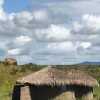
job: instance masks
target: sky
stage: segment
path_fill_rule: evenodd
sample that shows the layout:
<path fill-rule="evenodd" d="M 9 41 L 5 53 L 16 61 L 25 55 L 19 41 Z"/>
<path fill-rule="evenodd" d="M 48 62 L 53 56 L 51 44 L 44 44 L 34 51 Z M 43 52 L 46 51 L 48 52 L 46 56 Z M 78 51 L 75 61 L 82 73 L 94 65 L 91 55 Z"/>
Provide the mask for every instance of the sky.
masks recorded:
<path fill-rule="evenodd" d="M 96 62 L 100 61 L 100 8 L 100 1 L 98 0 L 0 0 L 0 58 L 1 60 L 7 57 L 12 57 L 17 59 L 19 64 L 31 63 L 42 64 L 72 64 L 79 63 L 87 61 L 92 62 Z"/>

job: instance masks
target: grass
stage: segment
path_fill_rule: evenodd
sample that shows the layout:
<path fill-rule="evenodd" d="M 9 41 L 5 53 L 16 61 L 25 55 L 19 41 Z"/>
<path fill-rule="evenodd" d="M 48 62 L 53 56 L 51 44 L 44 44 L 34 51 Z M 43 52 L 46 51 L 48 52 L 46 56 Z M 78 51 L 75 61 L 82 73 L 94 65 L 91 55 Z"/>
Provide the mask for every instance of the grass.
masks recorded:
<path fill-rule="evenodd" d="M 0 100 L 11 100 L 11 96 L 14 84 L 15 84 L 16 80 L 16 79 L 20 77 L 36 71 L 42 68 L 42 67 L 46 67 L 44 66 L 37 65 L 31 64 L 29 64 L 21 66 L 12 66 L 4 65 L 2 62 L 0 65 Z M 100 81 L 100 65 L 78 65 L 66 66 L 62 65 L 64 66 L 59 65 L 58 67 L 64 69 L 62 70 L 67 70 L 71 68 L 78 69 L 85 71 L 91 75 L 98 80 L 99 83 Z M 100 87 L 95 87 L 94 90 L 94 97 L 97 99 L 95 100 L 100 100 Z"/>

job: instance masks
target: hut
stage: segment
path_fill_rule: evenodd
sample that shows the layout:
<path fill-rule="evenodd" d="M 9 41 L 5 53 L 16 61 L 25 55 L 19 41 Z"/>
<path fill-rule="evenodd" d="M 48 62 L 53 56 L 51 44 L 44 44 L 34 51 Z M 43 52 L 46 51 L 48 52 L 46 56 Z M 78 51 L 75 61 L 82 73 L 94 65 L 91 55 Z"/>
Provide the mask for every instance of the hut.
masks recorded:
<path fill-rule="evenodd" d="M 31 74 L 25 77 L 23 77 L 17 80 L 14 89 L 13 93 L 12 100 L 76 100 L 76 99 L 81 97 L 84 100 L 93 100 L 93 96 L 92 91 L 93 93 L 93 87 L 97 85 L 98 85 L 98 83 L 95 79 L 88 75 L 78 70 L 72 70 L 66 71 L 66 72 L 56 68 L 50 67 L 46 67 L 48 68 L 44 68 L 41 70 Z"/>
<path fill-rule="evenodd" d="M 12 58 L 5 58 L 4 63 L 4 64 L 9 65 L 17 65 L 17 63 L 16 59 Z"/>

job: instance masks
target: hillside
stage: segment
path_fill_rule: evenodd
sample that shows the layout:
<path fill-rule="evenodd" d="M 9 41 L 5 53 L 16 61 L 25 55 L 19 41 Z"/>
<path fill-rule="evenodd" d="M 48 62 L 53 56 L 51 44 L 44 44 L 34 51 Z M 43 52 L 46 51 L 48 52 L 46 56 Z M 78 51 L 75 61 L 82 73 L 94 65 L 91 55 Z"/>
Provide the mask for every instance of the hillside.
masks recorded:
<path fill-rule="evenodd" d="M 37 65 L 33 64 L 19 65 L 6 65 L 1 62 L 0 65 L 0 100 L 11 100 L 11 96 L 14 84 L 15 84 L 16 80 L 16 79 L 20 77 L 36 71 L 42 68 L 43 67 L 47 67 L 45 66 Z M 67 70 L 72 68 L 77 69 L 83 70 L 84 71 L 88 73 L 94 77 L 99 81 L 100 79 L 100 65 L 68 65 L 70 66 L 66 65 L 58 65 L 57 67 L 63 70 Z M 100 88 L 97 88 L 97 86 L 94 90 L 94 95 L 97 99 L 98 98 L 100 97 Z"/>
<path fill-rule="evenodd" d="M 93 62 L 85 61 L 87 62 L 83 62 L 79 64 L 87 64 L 96 65 L 100 65 L 100 62 Z"/>

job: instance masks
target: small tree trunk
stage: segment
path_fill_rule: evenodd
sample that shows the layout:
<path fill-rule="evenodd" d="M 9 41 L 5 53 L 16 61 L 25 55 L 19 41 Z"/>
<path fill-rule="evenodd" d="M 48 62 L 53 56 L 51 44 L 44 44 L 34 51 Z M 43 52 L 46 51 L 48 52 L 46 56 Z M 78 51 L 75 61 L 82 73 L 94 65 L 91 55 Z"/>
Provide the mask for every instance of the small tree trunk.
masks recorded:
<path fill-rule="evenodd" d="M 21 87 L 21 93 L 20 97 L 21 95 L 20 100 L 31 100 L 30 89 L 29 91 L 29 86 L 24 86 L 26 87 Z"/>

